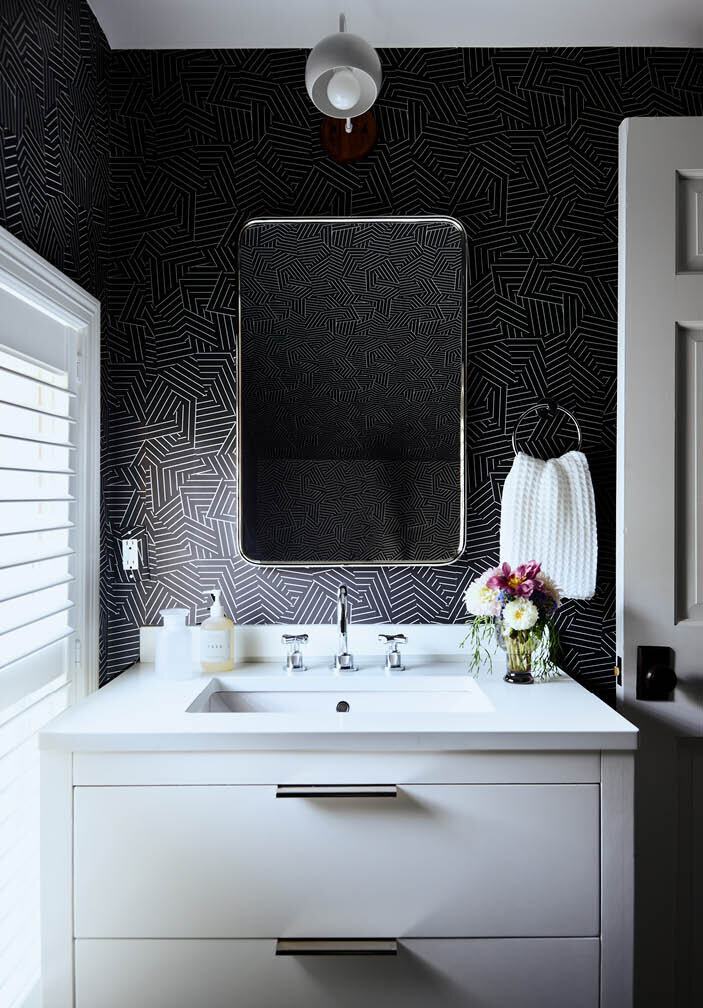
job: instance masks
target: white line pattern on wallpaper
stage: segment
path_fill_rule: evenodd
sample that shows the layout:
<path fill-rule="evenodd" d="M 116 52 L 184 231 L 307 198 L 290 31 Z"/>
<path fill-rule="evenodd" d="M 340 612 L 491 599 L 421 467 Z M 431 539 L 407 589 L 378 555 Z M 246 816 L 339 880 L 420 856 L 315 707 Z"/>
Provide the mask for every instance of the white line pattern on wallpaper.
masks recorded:
<path fill-rule="evenodd" d="M 592 688 L 610 694 L 614 643 L 614 532 L 617 224 L 617 127 L 625 115 L 703 115 L 703 52 L 683 49 L 383 50 L 384 84 L 378 104 L 379 143 L 367 158 L 355 165 L 337 166 L 319 148 L 319 120 L 305 94 L 303 51 L 117 52 L 111 54 L 84 0 L 41 5 L 5 0 L 0 14 L 0 219 L 11 231 L 103 300 L 103 375 L 106 436 L 103 475 L 102 675 L 106 679 L 138 656 L 138 626 L 157 621 L 160 606 L 183 602 L 200 619 L 205 613 L 201 590 L 218 579 L 239 621 L 317 622 L 331 619 L 336 585 L 348 582 L 357 622 L 461 622 L 460 592 L 470 577 L 497 559 L 500 490 L 511 461 L 510 434 L 522 410 L 548 395 L 577 412 L 596 492 L 600 544 L 598 592 L 591 602 L 567 603 L 560 620 L 566 667 Z M 236 237 L 244 221 L 254 216 L 323 214 L 449 214 L 461 220 L 468 233 L 469 360 L 467 410 L 469 486 L 466 559 L 448 568 L 265 572 L 246 566 L 236 554 L 234 380 L 237 295 Z M 134 527 L 146 543 L 148 566 L 143 583 L 128 584 L 118 566 L 115 539 Z M 572 446 L 566 425 L 544 431 L 538 447 L 557 452 Z M 106 246 L 108 85 L 110 101 L 110 248 Z"/>
<path fill-rule="evenodd" d="M 110 628 L 108 674 L 137 656 L 136 622 L 154 623 L 163 604 L 185 604 L 199 620 L 205 612 L 202 590 L 217 581 L 240 623 L 330 621 L 339 582 L 348 584 L 356 622 L 461 622 L 461 591 L 474 574 L 497 560 L 500 490 L 511 460 L 510 433 L 522 410 L 548 395 L 577 411 L 595 481 L 601 536 L 598 593 L 590 603 L 567 603 L 560 618 L 566 668 L 606 694 L 612 681 L 614 574 L 614 446 L 617 232 L 616 199 L 617 125 L 625 114 L 701 112 L 701 56 L 693 52 L 601 49 L 548 51 L 384 51 L 385 83 L 378 105 L 379 143 L 358 165 L 336 166 L 319 148 L 318 121 L 303 89 L 304 52 L 118 53 L 112 63 L 113 184 L 111 301 L 108 326 L 110 442 L 105 484 L 113 535 L 137 526 L 148 552 L 148 576 L 134 588 L 114 565 L 107 599 Z M 325 570 L 255 570 L 237 556 L 233 355 L 237 325 L 236 238 L 243 223 L 253 216 L 446 213 L 460 218 L 468 233 L 468 310 L 469 356 L 467 408 L 469 486 L 466 558 L 450 567 Z M 555 453 L 571 447 L 571 432 L 557 421 L 543 423 L 538 447 Z"/>

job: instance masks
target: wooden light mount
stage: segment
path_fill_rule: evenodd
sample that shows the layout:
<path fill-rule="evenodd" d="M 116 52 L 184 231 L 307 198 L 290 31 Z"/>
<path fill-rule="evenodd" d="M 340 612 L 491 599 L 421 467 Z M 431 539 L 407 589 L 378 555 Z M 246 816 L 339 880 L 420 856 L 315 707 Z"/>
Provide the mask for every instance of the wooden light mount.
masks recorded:
<path fill-rule="evenodd" d="M 346 132 L 346 120 L 329 117 L 324 117 L 321 126 L 321 142 L 323 147 L 330 156 L 339 163 L 347 163 L 356 161 L 365 156 L 374 145 L 377 135 L 376 121 L 372 111 L 368 111 L 351 119 L 352 128 L 351 132 Z"/>

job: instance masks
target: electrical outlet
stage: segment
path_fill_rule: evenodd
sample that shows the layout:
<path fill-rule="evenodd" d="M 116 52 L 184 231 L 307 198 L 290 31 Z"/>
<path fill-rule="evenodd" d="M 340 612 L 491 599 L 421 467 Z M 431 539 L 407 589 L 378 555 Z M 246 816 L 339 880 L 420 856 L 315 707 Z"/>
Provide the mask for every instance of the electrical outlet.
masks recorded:
<path fill-rule="evenodd" d="M 122 566 L 125 571 L 134 571 L 139 569 L 139 539 L 121 539 L 122 551 Z"/>

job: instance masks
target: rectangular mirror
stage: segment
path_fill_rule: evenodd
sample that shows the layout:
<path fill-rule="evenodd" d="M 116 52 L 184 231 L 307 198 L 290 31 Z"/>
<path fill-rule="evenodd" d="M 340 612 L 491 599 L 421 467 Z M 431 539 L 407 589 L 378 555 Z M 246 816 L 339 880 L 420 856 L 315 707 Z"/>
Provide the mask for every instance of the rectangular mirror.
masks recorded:
<path fill-rule="evenodd" d="M 452 563 L 463 551 L 465 476 L 464 445 L 465 302 L 466 237 L 460 222 L 444 217 L 390 218 L 299 218 L 251 220 L 241 231 L 239 249 L 238 472 L 239 546 L 244 559 L 267 566 L 432 565 Z"/>

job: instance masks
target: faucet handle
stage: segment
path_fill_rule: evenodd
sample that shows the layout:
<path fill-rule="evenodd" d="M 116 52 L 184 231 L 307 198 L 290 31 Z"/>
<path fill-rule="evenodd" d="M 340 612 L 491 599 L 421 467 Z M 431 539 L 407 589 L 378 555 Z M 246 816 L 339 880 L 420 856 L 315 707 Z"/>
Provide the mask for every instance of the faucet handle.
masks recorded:
<path fill-rule="evenodd" d="M 378 635 L 378 641 L 386 644 L 385 671 L 388 673 L 392 671 L 402 671 L 406 668 L 402 663 L 402 657 L 398 645 L 407 643 L 407 637 L 403 634 L 386 634 L 382 633 Z"/>
<path fill-rule="evenodd" d="M 287 647 L 287 652 L 285 662 L 283 666 L 284 671 L 291 675 L 293 671 L 306 672 L 308 667 L 305 666 L 302 651 L 302 645 L 308 642 L 308 633 L 295 635 L 284 634 L 281 638 L 281 643 Z"/>

